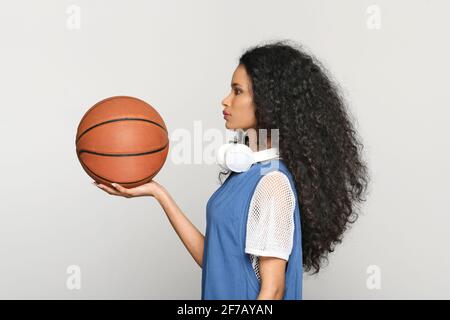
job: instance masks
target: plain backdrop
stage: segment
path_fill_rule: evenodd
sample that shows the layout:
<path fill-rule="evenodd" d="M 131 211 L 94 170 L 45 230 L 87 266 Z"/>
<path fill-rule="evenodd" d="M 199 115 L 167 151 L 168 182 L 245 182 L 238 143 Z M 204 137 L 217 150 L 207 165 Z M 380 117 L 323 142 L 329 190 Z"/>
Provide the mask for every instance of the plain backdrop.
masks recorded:
<path fill-rule="evenodd" d="M 290 39 L 302 44 L 324 64 L 341 86 L 363 141 L 372 179 L 368 200 L 362 207 L 362 214 L 330 257 L 329 263 L 318 276 L 304 275 L 304 299 L 381 299 L 450 298 L 449 171 L 449 66 L 450 46 L 448 40 L 450 5 L 448 1 L 369 1 L 363 0 L 331 1 L 196 0 L 188 1 L 120 1 L 2 0 L 0 14 L 0 128 L 1 146 L 0 169 L 0 299 L 200 299 L 201 272 L 170 225 L 162 209 L 153 197 L 129 199 L 110 196 L 93 185 L 77 160 L 74 141 L 78 122 L 89 107 L 106 97 L 118 95 L 136 96 L 156 106 L 171 133 L 182 128 L 193 133 L 195 123 L 200 123 L 203 129 L 225 130 L 220 101 L 229 93 L 231 77 L 240 56 L 246 48 L 269 40 Z M 155 180 L 165 186 L 191 221 L 204 233 L 206 201 L 218 187 L 218 166 L 209 162 L 175 164 L 170 155 Z M 68 266 L 77 265 L 81 271 L 81 290 L 67 288 Z M 79 11 L 79 28 L 72 28 L 73 8 Z M 379 288 L 368 286 L 374 269 L 377 273 Z M 378 28 L 373 28 L 374 14 L 378 16 Z"/>

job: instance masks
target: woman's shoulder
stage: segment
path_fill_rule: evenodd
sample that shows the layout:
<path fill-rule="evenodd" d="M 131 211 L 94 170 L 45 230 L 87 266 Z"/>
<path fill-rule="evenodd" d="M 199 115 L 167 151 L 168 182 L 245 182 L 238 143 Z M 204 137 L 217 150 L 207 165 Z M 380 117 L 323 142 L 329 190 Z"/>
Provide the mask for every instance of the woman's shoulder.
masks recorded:
<path fill-rule="evenodd" d="M 258 182 L 256 187 L 254 196 L 259 194 L 259 195 L 263 194 L 267 197 L 274 196 L 274 195 L 289 196 L 293 193 L 292 185 L 288 176 L 285 172 L 278 170 L 273 170 L 261 176 L 262 177 Z"/>
<path fill-rule="evenodd" d="M 284 160 L 279 158 L 261 162 L 261 177 L 258 182 L 257 186 L 268 188 L 273 188 L 277 185 L 289 186 L 291 191 L 296 195 L 296 182 L 290 170 Z M 289 188 L 283 188 L 286 190 Z"/>

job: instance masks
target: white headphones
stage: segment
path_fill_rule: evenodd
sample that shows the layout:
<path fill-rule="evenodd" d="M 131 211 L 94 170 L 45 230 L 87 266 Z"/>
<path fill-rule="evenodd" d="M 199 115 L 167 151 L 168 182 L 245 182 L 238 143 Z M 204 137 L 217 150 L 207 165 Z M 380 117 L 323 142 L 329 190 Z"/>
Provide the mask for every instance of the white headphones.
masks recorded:
<path fill-rule="evenodd" d="M 252 151 L 249 146 L 241 142 L 236 141 L 245 139 L 246 131 L 244 131 L 244 135 L 240 135 L 240 139 L 235 138 L 233 142 L 229 142 L 221 146 L 217 151 L 216 158 L 217 163 L 222 169 L 237 172 L 243 172 L 249 170 L 254 163 L 259 162 L 280 158 L 278 148 L 274 147 L 256 152 Z"/>

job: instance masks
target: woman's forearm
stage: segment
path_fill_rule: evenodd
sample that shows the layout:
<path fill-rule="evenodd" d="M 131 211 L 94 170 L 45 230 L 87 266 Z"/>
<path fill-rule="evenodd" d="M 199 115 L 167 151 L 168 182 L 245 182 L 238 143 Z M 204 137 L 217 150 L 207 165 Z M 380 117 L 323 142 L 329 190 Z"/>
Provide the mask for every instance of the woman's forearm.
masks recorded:
<path fill-rule="evenodd" d="M 202 267 L 204 246 L 204 236 L 191 222 L 184 214 L 167 191 L 163 191 L 155 196 L 165 212 L 171 224 L 188 251 L 199 266 Z"/>

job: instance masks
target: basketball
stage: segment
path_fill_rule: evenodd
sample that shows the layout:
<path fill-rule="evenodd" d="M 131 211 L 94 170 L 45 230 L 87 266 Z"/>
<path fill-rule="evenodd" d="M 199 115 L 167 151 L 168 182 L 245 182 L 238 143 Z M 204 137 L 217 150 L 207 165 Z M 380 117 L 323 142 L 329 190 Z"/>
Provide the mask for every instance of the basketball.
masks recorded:
<path fill-rule="evenodd" d="M 127 188 L 133 188 L 151 181 L 165 164 L 169 147 L 168 131 L 162 118 L 153 106 L 138 98 L 126 96 L 116 96 L 102 100 L 91 107 L 83 116 L 78 126 L 75 143 L 77 156 L 80 163 L 85 172 L 98 183 L 109 186 L 113 183 L 117 183 Z"/>

